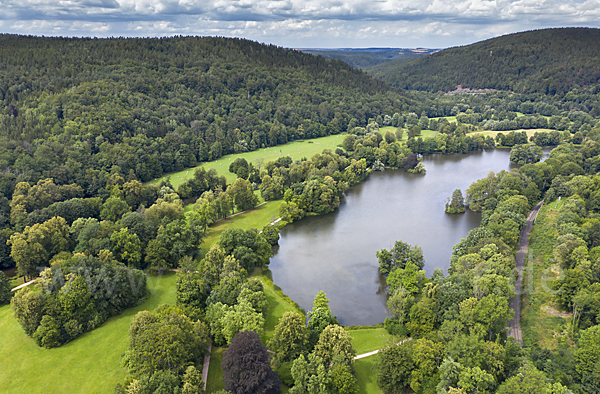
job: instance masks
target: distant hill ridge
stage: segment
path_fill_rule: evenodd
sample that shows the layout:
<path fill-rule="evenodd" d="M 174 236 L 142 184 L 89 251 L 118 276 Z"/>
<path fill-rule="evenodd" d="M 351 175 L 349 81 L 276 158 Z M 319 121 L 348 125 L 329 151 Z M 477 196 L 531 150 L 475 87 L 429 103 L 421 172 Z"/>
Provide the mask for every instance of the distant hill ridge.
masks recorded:
<path fill-rule="evenodd" d="M 411 61 L 392 61 L 372 67 L 368 71 L 396 88 L 431 91 L 452 91 L 460 84 L 464 88 L 509 90 L 522 93 L 562 94 L 575 87 L 596 84 L 600 81 L 600 29 L 584 28 L 558 28 L 528 31 L 502 36 L 465 46 L 445 49 Z"/>
<path fill-rule="evenodd" d="M 347 63 L 353 67 L 365 69 L 384 63 L 394 61 L 406 61 L 418 58 L 437 51 L 439 49 L 417 48 L 392 48 L 375 47 L 371 48 L 315 48 L 297 49 L 303 52 L 312 54 L 316 56 L 320 56 L 326 59 L 338 59 Z"/>

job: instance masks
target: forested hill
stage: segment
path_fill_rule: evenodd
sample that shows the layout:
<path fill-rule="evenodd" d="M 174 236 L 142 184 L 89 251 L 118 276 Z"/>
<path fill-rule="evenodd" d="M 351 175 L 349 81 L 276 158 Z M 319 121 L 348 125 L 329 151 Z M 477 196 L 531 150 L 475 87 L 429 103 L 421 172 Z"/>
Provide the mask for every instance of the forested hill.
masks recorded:
<path fill-rule="evenodd" d="M 446 49 L 425 57 L 407 62 L 389 62 L 375 67 L 370 70 L 373 75 L 381 78 L 393 86 L 405 89 L 436 91 L 452 91 L 460 84 L 464 88 L 488 88 L 527 93 L 562 94 L 578 86 L 584 86 L 598 83 L 600 79 L 600 29 L 582 28 L 561 28 L 530 31 L 507 35 L 487 40 L 466 46 Z"/>
<path fill-rule="evenodd" d="M 213 68 L 223 68 L 231 72 L 220 82 L 232 91 L 245 86 L 252 92 L 268 86 L 269 78 L 262 83 L 251 83 L 252 76 L 246 74 L 249 68 L 263 68 L 271 73 L 304 72 L 317 80 L 370 93 L 380 92 L 386 90 L 385 84 L 349 67 L 344 63 L 306 55 L 298 51 L 284 49 L 273 45 L 266 45 L 244 39 L 211 37 L 131 38 L 102 39 L 22 36 L 2 34 L 0 38 L 0 64 L 2 68 L 2 94 L 6 94 L 7 85 L 17 80 L 23 84 L 25 89 L 41 89 L 54 91 L 82 83 L 97 80 L 107 75 L 111 76 L 119 72 L 118 66 L 125 66 L 123 71 L 130 75 L 140 73 L 144 74 L 151 71 L 172 72 L 179 76 L 194 77 L 189 72 L 204 73 Z M 34 85 L 27 84 L 33 78 L 37 79 Z M 210 85 L 206 88 L 223 88 Z M 200 78 L 200 82 L 211 82 L 206 80 Z"/>
<path fill-rule="evenodd" d="M 102 180 L 112 171 L 144 181 L 230 153 L 256 149 L 302 138 L 310 138 L 343 132 L 352 118 L 365 125 L 369 118 L 402 110 L 407 99 L 390 91 L 384 83 L 337 60 L 328 60 L 303 53 L 241 39 L 203 37 L 86 39 L 82 38 L 55 38 L 0 35 L 0 177 L 15 177 L 20 181 L 34 182 L 50 176 L 62 184 L 76 183 L 83 186 L 87 195 L 95 195 L 85 187 L 91 176 Z M 13 188 L 7 186 L 0 191 L 9 199 Z M 7 183 L 14 186 L 16 178 Z"/>

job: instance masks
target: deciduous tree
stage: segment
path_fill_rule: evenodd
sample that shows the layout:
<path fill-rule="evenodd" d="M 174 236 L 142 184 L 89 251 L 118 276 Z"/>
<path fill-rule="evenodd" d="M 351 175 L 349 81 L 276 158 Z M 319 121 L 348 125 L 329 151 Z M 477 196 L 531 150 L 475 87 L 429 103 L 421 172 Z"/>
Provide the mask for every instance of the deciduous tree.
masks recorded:
<path fill-rule="evenodd" d="M 267 348 L 262 345 L 259 335 L 255 332 L 249 331 L 243 331 L 236 334 L 225 354 L 221 364 L 223 371 L 223 380 L 225 384 L 225 389 L 234 394 L 242 394 L 251 393 L 264 394 L 279 393 L 281 383 L 276 372 L 271 369 L 270 362 L 271 358 L 267 352 Z"/>

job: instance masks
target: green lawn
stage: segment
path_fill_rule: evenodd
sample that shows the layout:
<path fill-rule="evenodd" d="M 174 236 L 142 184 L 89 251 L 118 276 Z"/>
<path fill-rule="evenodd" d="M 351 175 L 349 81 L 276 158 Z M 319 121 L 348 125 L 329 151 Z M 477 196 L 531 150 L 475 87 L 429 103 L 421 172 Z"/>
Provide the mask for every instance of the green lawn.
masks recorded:
<path fill-rule="evenodd" d="M 429 119 L 432 120 L 439 120 L 444 118 L 450 122 L 456 122 L 456 116 L 447 116 L 445 117 L 434 117 Z"/>
<path fill-rule="evenodd" d="M 352 338 L 352 344 L 357 354 L 367 353 L 387 346 L 394 337 L 388 333 L 386 329 L 382 328 L 376 328 L 372 329 L 351 330 L 347 332 Z"/>
<path fill-rule="evenodd" d="M 24 279 L 25 278 L 21 277 L 14 276 L 9 278 L 10 282 L 10 285 L 11 289 L 16 287 L 24 283 Z"/>
<path fill-rule="evenodd" d="M 356 376 L 358 381 L 359 387 L 359 394 L 383 394 L 383 391 L 381 391 L 377 384 L 377 379 L 376 374 L 374 370 L 378 357 L 377 355 L 373 356 L 360 359 L 355 361 L 355 366 Z"/>
<path fill-rule="evenodd" d="M 266 313 L 265 322 L 264 333 L 261 339 L 264 345 L 273 337 L 275 327 L 279 322 L 284 313 L 289 311 L 298 312 L 294 305 L 284 299 L 280 293 L 273 288 L 266 282 L 265 277 L 261 275 L 259 278 L 263 284 L 263 285 L 268 303 L 268 308 Z"/>
<path fill-rule="evenodd" d="M 424 139 L 429 138 L 435 137 L 438 133 L 437 131 L 429 130 L 422 130 L 421 133 L 420 137 Z M 397 128 L 396 127 L 388 126 L 384 126 L 386 127 L 381 127 L 379 130 L 381 135 L 383 136 L 388 131 L 395 132 Z M 408 139 L 408 129 L 404 129 L 402 138 L 403 137 L 401 141 L 407 141 Z"/>
<path fill-rule="evenodd" d="M 14 317 L 8 305 L 0 307 L 0 332 L 2 336 L 0 343 L 0 359 L 3 365 L 0 371 L 0 391 L 7 393 L 25 392 L 30 393 L 113 393 L 116 384 L 123 381 L 127 373 L 121 366 L 121 356 L 128 347 L 128 331 L 132 317 L 140 310 L 154 310 L 159 304 L 175 304 L 175 274 L 170 274 L 159 277 L 148 277 L 148 285 L 153 293 L 147 301 L 138 307 L 128 309 L 119 315 L 111 318 L 100 327 L 59 348 L 47 349 L 38 347 L 31 338 L 26 335 Z"/>
<path fill-rule="evenodd" d="M 249 152 L 224 156 L 215 161 L 207 162 L 199 166 L 208 170 L 211 168 L 215 168 L 219 176 L 224 175 L 227 179 L 227 183 L 232 183 L 236 180 L 236 175 L 228 171 L 230 163 L 237 158 L 243 158 L 250 162 L 256 164 L 257 159 L 263 159 L 265 164 L 278 158 L 284 156 L 291 156 L 295 161 L 303 157 L 310 158 L 316 153 L 320 153 L 325 149 L 335 150 L 343 141 L 344 135 L 334 135 L 331 136 L 313 139 L 295 141 L 285 144 Z M 147 183 L 150 184 L 156 184 L 160 183 L 161 179 L 165 179 L 170 176 L 172 185 L 176 188 L 182 183 L 193 176 L 194 168 L 189 168 L 178 172 L 163 175 L 163 177 Z"/>

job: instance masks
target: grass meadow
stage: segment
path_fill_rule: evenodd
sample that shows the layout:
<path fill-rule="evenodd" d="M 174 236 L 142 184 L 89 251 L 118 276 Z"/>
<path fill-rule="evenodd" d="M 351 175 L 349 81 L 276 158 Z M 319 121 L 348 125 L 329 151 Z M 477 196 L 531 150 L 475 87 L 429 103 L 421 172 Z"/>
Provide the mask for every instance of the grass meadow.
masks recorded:
<path fill-rule="evenodd" d="M 279 208 L 283 199 L 269 201 L 251 210 L 239 214 L 235 216 L 220 220 L 212 224 L 208 229 L 207 235 L 201 248 L 202 256 L 209 250 L 211 246 L 217 242 L 222 232 L 227 229 L 234 228 L 240 228 L 245 230 L 254 229 L 260 230 L 266 225 L 270 223 L 279 217 Z"/>
<path fill-rule="evenodd" d="M 429 138 L 435 137 L 438 133 L 437 131 L 429 130 L 422 130 L 421 133 L 420 137 L 424 139 Z M 393 133 L 395 132 L 397 128 L 396 127 L 388 126 L 384 126 L 379 129 L 381 135 L 384 136 L 387 131 L 389 131 Z M 408 139 L 408 129 L 404 129 L 403 131 L 402 140 L 400 141 L 407 141 Z"/>
<path fill-rule="evenodd" d="M 326 137 L 306 140 L 300 140 L 277 146 L 244 153 L 234 154 L 224 156 L 214 161 L 204 163 L 196 168 L 203 167 L 207 170 L 214 168 L 219 176 L 223 175 L 226 177 L 228 184 L 234 182 L 236 178 L 235 174 L 229 172 L 229 166 L 236 158 L 243 158 L 252 163 L 256 164 L 257 160 L 262 159 L 265 164 L 278 158 L 284 156 L 290 156 L 294 161 L 304 157 L 309 158 L 315 154 L 320 153 L 325 149 L 330 149 L 333 151 L 341 144 L 345 135 L 340 134 Z M 163 177 L 147 183 L 150 184 L 159 184 L 161 180 L 169 177 L 173 186 L 177 188 L 185 181 L 193 176 L 194 168 L 189 168 L 181 171 L 163 175 Z"/>
<path fill-rule="evenodd" d="M 468 134 L 471 135 L 482 135 L 485 137 L 489 136 L 494 137 L 498 134 L 501 133 L 505 134 L 505 135 L 509 133 L 514 130 L 508 131 L 493 131 L 490 130 L 486 131 L 476 131 Z M 555 131 L 551 129 L 518 129 L 513 131 L 518 132 L 526 131 L 528 138 L 532 137 L 535 133 L 536 132 L 546 132 Z"/>
<path fill-rule="evenodd" d="M 351 330 L 347 332 L 352 338 L 352 344 L 357 354 L 360 354 L 369 352 L 383 348 L 393 341 L 394 337 L 388 333 L 386 329 L 382 328 L 374 328 L 372 329 L 367 329 Z"/>

